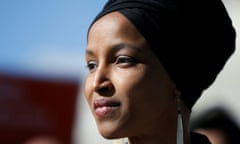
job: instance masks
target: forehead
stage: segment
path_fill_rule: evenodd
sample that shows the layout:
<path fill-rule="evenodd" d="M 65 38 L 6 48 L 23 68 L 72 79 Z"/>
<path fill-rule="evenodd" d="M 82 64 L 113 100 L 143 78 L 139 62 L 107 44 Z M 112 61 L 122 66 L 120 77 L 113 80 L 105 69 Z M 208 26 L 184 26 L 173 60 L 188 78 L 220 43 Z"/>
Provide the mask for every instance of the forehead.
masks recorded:
<path fill-rule="evenodd" d="M 90 36 L 93 33 L 97 31 L 102 31 L 100 30 L 105 31 L 107 27 L 110 31 L 118 30 L 116 29 L 122 28 L 122 30 L 127 27 L 130 22 L 128 24 L 128 22 L 127 18 L 120 13 L 118 12 L 113 12 L 108 14 L 107 14 L 99 19 L 94 23 L 90 29 L 89 34 Z"/>
<path fill-rule="evenodd" d="M 106 15 L 101 18 L 94 23 L 91 28 L 89 32 L 88 38 L 88 42 L 87 53 L 94 51 L 96 52 L 100 50 L 102 51 L 103 49 L 116 46 L 116 45 L 120 46 L 125 45 L 130 45 L 131 47 L 142 48 L 145 44 L 146 46 L 146 42 L 143 36 L 141 35 L 127 18 L 118 12 L 114 12 Z"/>

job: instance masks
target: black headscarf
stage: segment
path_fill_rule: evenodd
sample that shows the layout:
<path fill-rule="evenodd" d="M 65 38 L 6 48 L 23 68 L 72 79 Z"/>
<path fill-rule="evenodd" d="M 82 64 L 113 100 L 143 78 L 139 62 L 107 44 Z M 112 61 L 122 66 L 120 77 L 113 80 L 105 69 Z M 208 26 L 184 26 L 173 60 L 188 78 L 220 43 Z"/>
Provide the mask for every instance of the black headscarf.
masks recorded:
<path fill-rule="evenodd" d="M 212 84 L 218 74 L 222 69 L 228 59 L 235 50 L 235 32 L 230 18 L 223 4 L 220 0 L 109 0 L 101 11 L 94 20 L 92 24 L 100 18 L 105 15 L 112 12 L 117 11 L 123 14 L 136 28 L 145 38 L 153 51 L 164 66 L 171 77 L 174 81 L 181 92 L 181 97 L 190 110 L 194 104 L 204 90 Z"/>

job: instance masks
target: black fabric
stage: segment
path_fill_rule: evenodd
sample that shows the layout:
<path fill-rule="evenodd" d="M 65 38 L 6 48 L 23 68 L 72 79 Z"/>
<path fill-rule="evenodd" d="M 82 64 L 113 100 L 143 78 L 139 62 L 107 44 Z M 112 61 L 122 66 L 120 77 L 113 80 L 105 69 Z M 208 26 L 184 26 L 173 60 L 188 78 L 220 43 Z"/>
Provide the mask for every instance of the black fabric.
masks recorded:
<path fill-rule="evenodd" d="M 207 137 L 203 135 L 196 133 L 192 132 L 190 137 L 191 139 L 191 144 L 211 144 Z"/>
<path fill-rule="evenodd" d="M 192 132 L 190 135 L 190 144 L 211 144 L 207 137 L 204 135 L 203 135 L 196 133 Z M 128 142 L 125 143 L 128 144 Z"/>
<path fill-rule="evenodd" d="M 118 11 L 128 18 L 129 20 L 145 38 L 152 49 L 174 81 L 181 92 L 182 99 L 190 110 L 194 104 L 204 90 L 210 86 L 214 81 L 219 72 L 221 71 L 228 59 L 235 50 L 235 32 L 230 18 L 223 4 L 220 0 L 111 0 L 106 3 L 103 9 L 95 19 L 92 24 L 101 17 L 113 11 Z"/>

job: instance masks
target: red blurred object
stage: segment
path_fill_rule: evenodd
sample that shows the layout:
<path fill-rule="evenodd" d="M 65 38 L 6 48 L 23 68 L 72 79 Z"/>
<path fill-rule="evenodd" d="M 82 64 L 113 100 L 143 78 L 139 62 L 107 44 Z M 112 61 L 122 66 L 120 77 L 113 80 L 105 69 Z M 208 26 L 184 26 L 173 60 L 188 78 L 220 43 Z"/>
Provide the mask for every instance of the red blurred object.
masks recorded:
<path fill-rule="evenodd" d="M 78 80 L 72 81 L 65 81 L 67 80 L 58 81 L 49 79 L 45 79 L 29 78 L 18 76 L 0 75 L 0 144 L 22 144 L 26 141 L 35 137 L 50 137 L 57 140 L 63 144 L 71 144 L 72 130 L 73 123 L 74 119 L 76 98 L 77 96 L 79 85 Z"/>

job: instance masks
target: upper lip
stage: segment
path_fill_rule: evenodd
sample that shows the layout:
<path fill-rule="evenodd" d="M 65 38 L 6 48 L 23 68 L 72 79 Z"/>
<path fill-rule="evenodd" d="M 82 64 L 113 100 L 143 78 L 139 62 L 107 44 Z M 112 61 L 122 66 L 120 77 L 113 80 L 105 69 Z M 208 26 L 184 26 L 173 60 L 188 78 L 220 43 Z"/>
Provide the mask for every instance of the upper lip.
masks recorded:
<path fill-rule="evenodd" d="M 94 109 L 98 108 L 99 107 L 110 106 L 114 107 L 112 106 L 120 106 L 120 102 L 115 100 L 111 100 L 103 98 L 99 99 L 95 99 L 93 103 L 94 105 Z"/>

